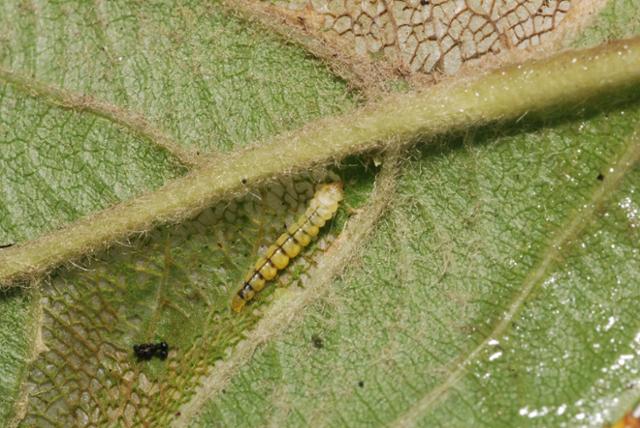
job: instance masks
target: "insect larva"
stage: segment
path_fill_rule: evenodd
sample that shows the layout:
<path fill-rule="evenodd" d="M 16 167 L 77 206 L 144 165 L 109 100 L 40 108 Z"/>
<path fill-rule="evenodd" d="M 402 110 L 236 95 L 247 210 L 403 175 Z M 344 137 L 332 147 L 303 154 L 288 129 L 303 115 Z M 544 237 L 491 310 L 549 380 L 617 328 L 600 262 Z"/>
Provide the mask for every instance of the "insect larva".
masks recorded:
<path fill-rule="evenodd" d="M 320 185 L 304 214 L 284 232 L 256 263 L 246 276 L 242 286 L 232 299 L 231 306 L 233 311 L 238 312 L 261 290 L 265 287 L 265 283 L 275 277 L 278 271 L 283 269 L 288 265 L 290 260 L 298 255 L 302 248 L 306 247 L 319 232 L 320 228 L 335 215 L 339 203 L 343 198 L 343 187 L 341 182 Z"/>

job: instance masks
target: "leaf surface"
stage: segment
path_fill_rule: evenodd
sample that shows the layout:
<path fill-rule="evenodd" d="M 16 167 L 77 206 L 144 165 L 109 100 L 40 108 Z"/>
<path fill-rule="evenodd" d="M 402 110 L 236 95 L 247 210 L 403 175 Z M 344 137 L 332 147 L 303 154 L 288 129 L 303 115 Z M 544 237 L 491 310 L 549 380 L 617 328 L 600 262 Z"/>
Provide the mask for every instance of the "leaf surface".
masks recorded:
<path fill-rule="evenodd" d="M 242 366 L 194 426 L 229 425 L 318 425 L 468 426 L 558 426 L 562 424 L 600 426 L 637 397 L 638 333 L 640 326 L 633 314 L 637 297 L 638 255 L 638 139 L 630 139 L 639 118 L 637 108 L 608 113 L 513 135 L 501 135 L 506 130 L 468 135 L 463 140 L 451 140 L 438 149 L 413 152 L 391 208 L 362 252 L 361 261 L 330 286 L 332 290 L 304 313 L 304 320 L 259 349 L 249 363 Z M 629 162 L 630 166 L 613 185 L 610 176 Z"/>
<path fill-rule="evenodd" d="M 305 208 L 315 183 L 338 175 L 345 183 L 348 205 L 373 212 L 384 178 L 368 158 L 349 159 L 341 166 L 267 184 L 243 198 L 214 206 L 184 224 L 163 227 L 83 263 L 81 269 L 60 270 L 39 289 L 3 295 L 0 418 L 28 426 L 111 425 L 130 426 L 383 425 L 459 426 L 600 425 L 622 413 L 637 398 L 638 326 L 634 313 L 637 300 L 640 156 L 638 105 L 634 103 L 539 124 L 521 123 L 449 136 L 434 147 L 411 149 L 404 157 L 383 215 L 366 241 L 354 242 L 356 259 L 339 278 L 332 281 L 333 255 L 346 245 L 341 239 L 360 217 L 348 219 L 346 207 L 307 253 L 288 268 L 280 282 L 289 288 L 270 287 L 240 316 L 229 313 L 228 301 L 256 254 Z M 1 41 L 3 66 L 75 93 L 88 93 L 162 125 L 162 133 L 186 147 L 224 149 L 299 124 L 314 116 L 349 108 L 354 103 L 344 88 L 300 52 L 222 15 L 212 7 L 168 8 L 157 3 L 144 6 L 112 2 L 73 12 L 67 3 L 32 8 L 6 4 L 10 36 Z M 7 167 L 31 160 L 39 174 L 15 168 L 11 194 L 39 195 L 5 203 L 13 214 L 2 217 L 1 230 L 9 240 L 25 240 L 78 217 L 157 186 L 185 170 L 150 138 L 95 114 L 57 106 L 13 84 L 2 85 L 5 128 L 17 138 L 6 138 Z M 611 34 L 635 34 L 630 16 L 639 8 L 614 0 L 578 43 L 590 45 Z M 138 362 L 132 355 L 131 344 L 167 340 L 172 348 L 167 361 Z"/>
<path fill-rule="evenodd" d="M 310 118 L 349 107 L 354 102 L 343 86 L 302 52 L 242 24 L 209 6 L 172 6 L 158 2 L 144 7 L 128 2 L 96 4 L 65 2 L 27 5 L 19 2 L 2 2 L 0 24 L 5 30 L 0 40 L 0 62 L 4 70 L 22 76 L 17 82 L 5 73 L 0 81 L 0 182 L 0 244 L 14 244 L 30 239 L 89 213 L 150 190 L 185 172 L 185 168 L 153 140 L 160 134 L 195 152 L 224 149 L 304 123 Z M 0 355 L 2 373 L 0 419 L 5 422 L 26 405 L 23 396 L 31 384 L 26 380 L 28 359 L 43 349 L 37 341 L 44 311 L 39 293 L 11 291 L 2 297 L 2 334 L 8 347 Z M 114 114 L 105 117 L 77 102 L 69 107 L 66 97 L 82 101 L 83 94 L 103 101 Z M 152 132 L 139 132 L 135 125 L 140 115 L 157 128 Z M 38 87 L 41 81 L 62 95 L 51 98 Z"/>

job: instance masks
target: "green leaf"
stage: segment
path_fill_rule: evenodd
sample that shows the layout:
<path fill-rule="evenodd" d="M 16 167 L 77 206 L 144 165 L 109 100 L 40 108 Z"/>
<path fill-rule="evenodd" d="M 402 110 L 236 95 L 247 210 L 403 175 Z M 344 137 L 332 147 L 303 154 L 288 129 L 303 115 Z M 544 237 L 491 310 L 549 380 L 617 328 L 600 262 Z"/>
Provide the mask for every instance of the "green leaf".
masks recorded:
<path fill-rule="evenodd" d="M 490 130 L 453 139 L 436 149 L 412 152 L 390 209 L 363 250 L 359 265 L 351 269 L 326 292 L 327 296 L 305 310 L 303 320 L 278 334 L 238 368 L 210 400 L 196 426 L 272 425 L 515 426 L 602 425 L 639 396 L 634 383 L 637 379 L 640 323 L 634 315 L 638 294 L 640 220 L 638 195 L 640 147 L 638 135 L 631 137 L 640 115 L 636 107 L 529 131 Z M 211 380 L 225 382 L 213 373 Z"/>
<path fill-rule="evenodd" d="M 32 8 L 20 2 L 4 2 L 0 8 L 0 26 L 5 30 L 0 38 L 0 60 L 3 70 L 0 82 L 0 244 L 13 244 L 32 238 L 82 216 L 161 185 L 166 180 L 182 174 L 185 169 L 155 143 L 167 139 L 194 151 L 227 148 L 288 128 L 295 127 L 316 116 L 348 108 L 353 104 L 343 85 L 300 52 L 207 6 L 175 7 L 170 10 L 160 3 L 143 7 L 130 3 L 105 3 L 96 8 L 87 4 L 55 3 Z M 1 379 L 0 420 L 6 422 L 23 403 L 21 396 L 29 386 L 26 363 L 38 349 L 34 334 L 40 327 L 39 302 L 42 296 L 28 292 L 9 292 L 2 298 L 2 333 L 6 347 L 0 354 Z M 63 88 L 56 92 L 38 81 Z M 140 115 L 155 126 L 140 124 Z M 83 94 L 104 101 L 100 105 Z"/>
<path fill-rule="evenodd" d="M 637 379 L 640 325 L 634 317 L 638 278 L 640 118 L 637 101 L 613 108 L 606 105 L 567 118 L 478 129 L 445 137 L 439 144 L 383 157 L 381 170 L 366 156 L 348 159 L 340 165 L 266 183 L 242 198 L 223 202 L 176 226 L 164 226 L 71 268 L 58 270 L 41 287 L 5 294 L 1 303 L 0 421 L 28 426 L 113 425 L 119 426 L 394 425 L 450 426 L 599 425 L 623 413 L 638 396 Z M 0 42 L 2 66 L 23 78 L 3 84 L 0 105 L 3 195 L 0 234 L 12 242 L 30 239 L 82 216 L 161 185 L 186 170 L 158 142 L 157 135 L 188 150 L 223 149 L 299 125 L 313 117 L 351 108 L 354 101 L 343 86 L 303 53 L 219 13 L 214 6 L 167 7 L 163 4 L 107 3 L 93 7 L 63 3 L 32 8 L 7 3 L 0 19 L 9 30 Z M 315 183 L 337 175 L 345 182 L 348 205 L 361 211 L 350 219 L 345 206 L 313 246 L 284 273 L 281 282 L 288 288 L 268 287 L 241 315 L 230 314 L 227 302 L 258 252 L 303 210 Z M 592 44 L 611 27 L 633 35 L 631 15 L 640 9 L 627 2 L 613 1 L 579 43 Z M 172 347 L 168 360 L 135 361 L 131 345 L 165 339 Z M 119 109 L 89 102 L 86 109 L 76 94 L 88 94 Z M 24 84 L 43 81 L 52 87 Z"/>

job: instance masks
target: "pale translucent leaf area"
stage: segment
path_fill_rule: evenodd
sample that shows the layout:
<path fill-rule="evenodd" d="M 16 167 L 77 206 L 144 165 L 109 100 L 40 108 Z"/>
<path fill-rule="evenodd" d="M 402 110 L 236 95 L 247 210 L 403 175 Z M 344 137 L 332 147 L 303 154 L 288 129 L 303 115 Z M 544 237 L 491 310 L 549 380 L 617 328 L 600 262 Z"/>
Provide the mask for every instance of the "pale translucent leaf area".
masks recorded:
<path fill-rule="evenodd" d="M 454 74 L 465 62 L 514 48 L 524 48 L 540 45 L 552 37 L 571 8 L 572 2 L 568 0 L 384 0 L 365 1 L 345 0 L 294 0 L 276 2 L 284 10 L 299 14 L 309 28 L 314 28 L 321 37 L 338 40 L 361 56 L 382 56 L 394 66 L 398 66 L 412 73 L 430 73 L 436 70 L 448 74 Z"/>
<path fill-rule="evenodd" d="M 215 2 L 116 1 L 90 2 L 65 0 L 54 2 L 37 2 L 3 1 L 0 5 L 0 66 L 76 93 L 84 94 L 114 104 L 124 116 L 139 113 L 177 143 L 197 151 L 228 148 L 244 144 L 279 131 L 296 127 L 315 117 L 348 108 L 351 104 L 342 84 L 297 49 L 287 45 L 258 27 L 246 25 L 221 11 Z"/>
<path fill-rule="evenodd" d="M 116 425 L 137 426 L 146 423 L 152 426 L 165 426 L 172 420 L 180 405 L 189 399 L 199 381 L 259 317 L 259 307 L 267 303 L 276 286 L 272 285 L 263 292 L 240 314 L 231 313 L 229 305 L 231 295 L 237 291 L 248 268 L 254 264 L 258 256 L 306 207 L 306 202 L 314 193 L 313 182 L 330 180 L 324 173 L 310 177 L 303 177 L 274 183 L 239 200 L 224 203 L 203 212 L 195 219 L 173 227 L 163 228 L 121 250 L 115 250 L 78 270 L 56 276 L 41 292 L 42 340 L 46 348 L 31 366 L 26 382 L 29 403 L 23 425 L 28 426 Z M 337 228 L 335 222 L 303 256 L 295 260 L 275 284 L 289 285 L 293 293 L 320 252 L 329 246 Z M 166 361 L 137 362 L 132 349 L 133 344 L 162 341 L 169 342 L 170 354 Z M 363 186 L 354 181 L 347 181 L 354 190 Z"/>
<path fill-rule="evenodd" d="M 640 148 L 628 138 L 640 122 L 638 106 L 526 130 L 495 129 L 472 132 L 433 149 L 413 152 L 401 178 L 392 206 L 365 247 L 360 262 L 332 284 L 327 296 L 305 312 L 305 320 L 259 349 L 216 397 L 212 397 L 194 426 L 395 426 L 600 426 L 622 413 L 640 394 L 637 384 L 640 361 L 640 322 L 636 315 L 640 272 L 640 170 L 635 165 L 620 182 L 601 195 L 614 163 L 637 160 Z"/>

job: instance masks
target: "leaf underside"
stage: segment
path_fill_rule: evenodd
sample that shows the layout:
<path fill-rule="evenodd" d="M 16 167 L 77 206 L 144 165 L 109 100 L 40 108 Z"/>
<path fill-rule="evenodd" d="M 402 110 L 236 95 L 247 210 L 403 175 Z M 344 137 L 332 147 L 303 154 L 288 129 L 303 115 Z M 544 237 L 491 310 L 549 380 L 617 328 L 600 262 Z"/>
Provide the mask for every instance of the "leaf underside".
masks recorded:
<path fill-rule="evenodd" d="M 465 426 L 468 421 L 485 426 L 559 425 L 580 422 L 600 427 L 622 400 L 626 406 L 638 395 L 633 382 L 637 379 L 640 323 L 634 315 L 638 293 L 640 220 L 637 187 L 640 171 L 637 167 L 616 186 L 593 215 L 581 213 L 603 183 L 597 176 L 607 176 L 612 160 L 640 152 L 638 144 L 630 148 L 628 117 L 640 118 L 637 107 L 509 136 L 489 131 L 448 142 L 436 150 L 414 151 L 404 170 L 394 204 L 367 245 L 360 263 L 332 285 L 332 294 L 304 312 L 304 321 L 261 349 L 227 386 L 224 394 L 213 399 L 196 426 L 227 425 L 384 425 L 405 420 L 425 426 Z M 557 239 L 575 220 L 578 224 L 562 242 Z M 509 322 L 504 332 L 498 329 L 505 316 Z M 319 350 L 313 343 L 318 336 L 324 344 Z"/>
<path fill-rule="evenodd" d="M 640 144 L 634 133 L 640 123 L 640 107 L 634 103 L 567 118 L 470 131 L 406 152 L 389 206 L 349 267 L 287 326 L 267 333 L 245 361 L 235 350 L 240 340 L 258 324 L 269 325 L 272 304 L 302 293 L 315 265 L 348 221 L 346 205 L 313 246 L 286 270 L 276 286 L 269 287 L 240 316 L 229 313 L 228 300 L 257 256 L 305 206 L 315 184 L 337 175 L 345 182 L 348 207 L 367 209 L 368 194 L 375 192 L 376 168 L 368 157 L 349 159 L 339 166 L 268 184 L 239 200 L 224 202 L 179 225 L 162 227 L 82 262 L 81 267 L 60 269 L 38 289 L 11 291 L 0 301 L 0 421 L 31 426 L 109 425 L 188 426 L 332 425 L 509 426 L 602 425 L 623 413 L 640 394 L 637 386 L 640 324 L 634 312 L 638 296 L 640 219 Z M 169 7 L 163 4 L 98 3 L 93 7 L 67 2 L 28 5 L 4 2 L 1 13 L 0 59 L 2 66 L 73 92 L 90 94 L 129 111 L 141 113 L 178 143 L 195 150 L 227 149 L 299 125 L 313 117 L 349 109 L 355 102 L 344 86 L 302 52 L 218 12 L 215 5 Z M 169 154 L 130 130 L 93 115 L 48 104 L 22 87 L 0 84 L 0 187 L 0 244 L 24 241 L 84 215 L 156 187 L 186 171 Z M 638 6 L 623 0 L 611 2 L 576 45 L 637 33 Z M 171 348 L 168 360 L 135 361 L 132 344 L 166 340 Z M 198 413 L 187 418 L 181 412 L 195 402 Z M 201 384 L 217 392 L 201 397 Z M 220 377 L 222 359 L 232 368 Z"/>

